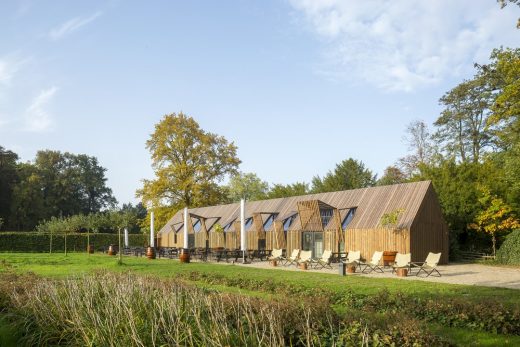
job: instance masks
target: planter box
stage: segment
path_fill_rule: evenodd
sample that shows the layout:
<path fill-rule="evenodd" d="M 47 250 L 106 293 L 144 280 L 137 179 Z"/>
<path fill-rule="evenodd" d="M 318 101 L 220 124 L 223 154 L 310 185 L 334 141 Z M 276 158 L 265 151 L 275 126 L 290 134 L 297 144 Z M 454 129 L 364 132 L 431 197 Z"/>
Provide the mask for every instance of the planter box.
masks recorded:
<path fill-rule="evenodd" d="M 270 263 L 271 266 L 276 267 L 277 267 L 277 260 L 271 260 Z"/>
<path fill-rule="evenodd" d="M 384 251 L 383 254 L 383 259 L 384 265 L 385 267 L 393 264 L 395 261 L 396 254 L 399 252 L 395 251 Z"/>
<path fill-rule="evenodd" d="M 308 268 L 308 264 L 306 263 L 300 263 L 299 266 L 300 269 L 303 270 L 307 270 Z"/>

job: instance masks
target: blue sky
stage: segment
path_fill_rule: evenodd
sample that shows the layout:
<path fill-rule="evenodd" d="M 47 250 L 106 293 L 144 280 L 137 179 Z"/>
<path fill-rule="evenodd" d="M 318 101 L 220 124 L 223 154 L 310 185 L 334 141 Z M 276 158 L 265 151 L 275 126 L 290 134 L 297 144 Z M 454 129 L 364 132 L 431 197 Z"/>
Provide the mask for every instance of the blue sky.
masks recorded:
<path fill-rule="evenodd" d="M 145 142 L 164 114 L 182 111 L 194 117 L 204 129 L 224 136 L 238 146 L 242 172 L 254 172 L 269 183 L 309 182 L 315 174 L 323 175 L 337 163 L 350 157 L 361 160 L 378 175 L 408 151 L 402 139 L 406 125 L 417 118 L 432 124 L 439 114 L 438 99 L 448 90 L 473 74 L 473 62 L 486 62 L 492 48 L 501 46 L 518 47 L 520 32 L 515 26 L 520 10 L 514 5 L 501 10 L 493 0 L 445 1 L 313 1 L 309 0 L 273 1 L 48 1 L 1 1 L 0 6 L 0 145 L 18 153 L 24 161 L 31 160 L 40 148 L 95 155 L 107 170 L 108 183 L 120 202 L 135 201 L 134 194 L 142 179 L 153 177 Z"/>

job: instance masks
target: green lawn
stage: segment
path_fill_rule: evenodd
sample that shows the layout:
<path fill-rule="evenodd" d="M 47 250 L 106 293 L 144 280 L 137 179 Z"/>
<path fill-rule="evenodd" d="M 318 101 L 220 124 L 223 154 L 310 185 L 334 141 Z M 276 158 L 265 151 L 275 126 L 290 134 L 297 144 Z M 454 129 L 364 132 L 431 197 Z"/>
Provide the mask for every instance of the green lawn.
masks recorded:
<path fill-rule="evenodd" d="M 334 291 L 349 289 L 352 293 L 369 296 L 380 292 L 385 289 L 391 293 L 399 292 L 416 297 L 442 299 L 460 297 L 477 302 L 487 298 L 492 299 L 504 304 L 516 306 L 520 305 L 520 291 L 511 289 L 456 285 L 419 281 L 404 281 L 397 279 L 385 279 L 376 277 L 348 276 L 343 277 L 335 274 L 326 274 L 309 271 L 287 271 L 251 268 L 226 264 L 200 263 L 181 264 L 177 261 L 165 259 L 149 260 L 145 258 L 124 257 L 124 265 L 117 265 L 117 258 L 102 254 L 89 255 L 82 253 L 71 253 L 66 257 L 62 254 L 44 254 L 0 253 L 0 272 L 26 273 L 31 272 L 44 277 L 60 278 L 81 275 L 102 270 L 114 272 L 131 272 L 162 277 L 180 277 L 202 287 L 210 287 L 215 290 L 240 293 L 253 296 L 268 297 L 278 294 L 258 289 L 242 289 L 235 286 L 208 281 L 190 280 L 190 274 L 195 273 L 216 277 L 244 281 L 250 280 L 280 283 L 307 288 L 311 291 L 319 288 Z M 485 346 L 508 345 L 520 345 L 520 336 L 499 335 L 482 331 L 470 331 L 465 329 L 442 326 L 433 324 L 431 330 L 437 334 L 444 336 L 457 345 L 476 345 Z M 0 315 L 0 343 L 13 334 L 8 334 L 9 328 Z"/>
<path fill-rule="evenodd" d="M 455 297 L 460 296 L 478 301 L 484 298 L 492 298 L 505 303 L 520 305 L 520 298 L 519 291 L 511 289 L 447 284 L 421 281 L 404 281 L 397 279 L 357 276 L 343 276 L 306 271 L 288 271 L 252 268 L 223 264 L 194 262 L 189 264 L 181 264 L 175 260 L 164 259 L 150 260 L 143 257 L 124 257 L 124 265 L 118 265 L 116 257 L 110 257 L 104 254 L 96 254 L 89 256 L 83 253 L 71 253 L 66 257 L 62 254 L 52 254 L 0 253 L 0 262 L 5 264 L 0 267 L 0 271 L 5 271 L 9 268 L 19 273 L 30 272 L 47 277 L 57 277 L 76 276 L 99 270 L 118 271 L 128 271 L 165 277 L 174 277 L 179 274 L 185 274 L 193 271 L 234 278 L 278 281 L 311 288 L 325 288 L 335 290 L 350 288 L 353 292 L 370 295 L 385 289 L 391 292 L 399 291 L 408 294 L 426 297 Z"/>

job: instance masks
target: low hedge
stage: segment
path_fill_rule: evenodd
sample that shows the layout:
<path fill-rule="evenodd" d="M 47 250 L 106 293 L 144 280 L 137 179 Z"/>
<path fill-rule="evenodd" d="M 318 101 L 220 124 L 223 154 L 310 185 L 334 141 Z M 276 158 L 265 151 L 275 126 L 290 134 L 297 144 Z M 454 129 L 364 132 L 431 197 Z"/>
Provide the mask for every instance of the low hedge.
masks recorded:
<path fill-rule="evenodd" d="M 497 262 L 503 264 L 520 265 L 520 229 L 518 229 L 513 231 L 508 235 L 506 237 L 500 248 L 497 252 L 496 257 Z"/>
<path fill-rule="evenodd" d="M 49 252 L 50 238 L 50 234 L 34 232 L 0 232 L 0 252 Z M 105 247 L 111 244 L 118 244 L 118 234 L 90 233 L 90 244 L 93 245 L 95 250 Z M 75 233 L 67 235 L 67 251 L 85 251 L 87 247 L 87 233 Z M 52 246 L 53 252 L 64 252 L 64 234 L 52 234 Z M 146 245 L 148 239 L 146 234 L 129 234 L 129 246 L 142 246 Z"/>

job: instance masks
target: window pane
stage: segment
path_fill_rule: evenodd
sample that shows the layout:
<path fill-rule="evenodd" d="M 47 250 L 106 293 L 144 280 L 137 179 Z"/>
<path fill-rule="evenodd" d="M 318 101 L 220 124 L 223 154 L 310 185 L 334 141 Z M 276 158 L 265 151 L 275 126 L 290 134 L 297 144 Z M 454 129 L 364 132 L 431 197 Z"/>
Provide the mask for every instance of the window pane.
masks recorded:
<path fill-rule="evenodd" d="M 246 220 L 245 225 L 245 229 L 248 230 L 249 230 L 253 223 L 253 218 L 251 217 L 247 219 Z"/>
<path fill-rule="evenodd" d="M 272 224 L 274 219 L 274 215 L 272 214 L 270 215 L 269 216 L 264 224 L 264 230 L 266 230 L 270 228 Z"/>
<path fill-rule="evenodd" d="M 321 217 L 322 221 L 322 226 L 325 227 L 329 222 L 333 215 L 333 210 L 331 209 L 321 209 L 320 212 Z"/>
<path fill-rule="evenodd" d="M 345 229 L 347 229 L 346 228 L 353 218 L 356 210 L 356 208 L 351 208 L 348 212 L 344 219 L 342 223 L 342 228 Z"/>
<path fill-rule="evenodd" d="M 201 223 L 199 219 L 198 218 L 196 222 L 193 226 L 194 232 L 196 232 L 200 231 L 201 227 Z"/>

